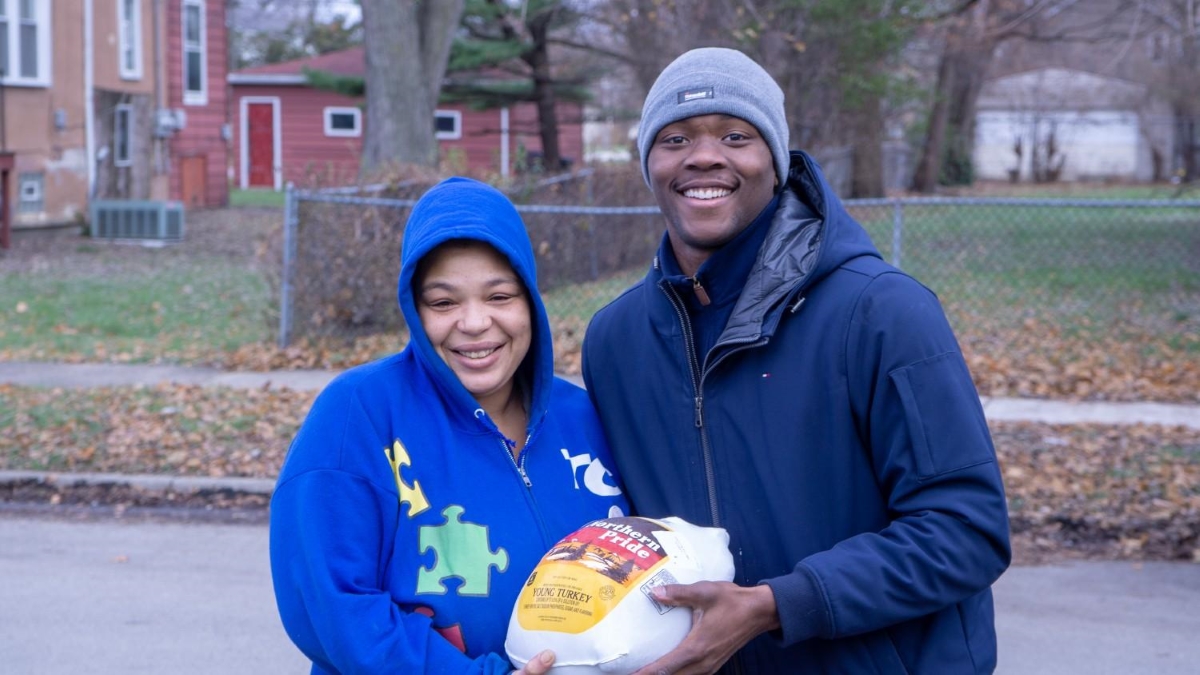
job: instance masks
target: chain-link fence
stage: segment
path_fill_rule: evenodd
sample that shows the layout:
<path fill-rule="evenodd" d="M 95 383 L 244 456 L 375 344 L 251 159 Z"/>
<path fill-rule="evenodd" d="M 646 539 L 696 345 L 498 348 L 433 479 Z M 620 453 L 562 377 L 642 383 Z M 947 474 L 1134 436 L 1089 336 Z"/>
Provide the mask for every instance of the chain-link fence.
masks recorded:
<path fill-rule="evenodd" d="M 846 201 L 847 209 L 866 228 L 886 259 L 912 274 L 940 295 L 967 351 L 977 359 L 1001 358 L 1018 350 L 1019 343 L 1041 336 L 1056 345 L 1047 368 L 1069 368 L 1071 363 L 1096 356 L 1070 353 L 1075 343 L 1139 344 L 1169 359 L 1181 349 L 1186 359 L 1200 357 L 1200 200 L 1102 200 L 986 198 L 901 198 Z M 403 328 L 394 293 L 403 227 L 414 200 L 427 186 L 411 186 L 411 193 L 374 197 L 327 192 L 288 192 L 278 340 L 283 346 L 296 337 L 351 337 Z M 663 222 L 655 206 L 596 206 L 650 200 L 640 176 L 613 183 L 608 176 L 583 175 L 510 193 L 527 224 L 537 257 L 539 283 L 562 350 L 575 349 L 593 313 L 644 274 L 662 237 Z"/>

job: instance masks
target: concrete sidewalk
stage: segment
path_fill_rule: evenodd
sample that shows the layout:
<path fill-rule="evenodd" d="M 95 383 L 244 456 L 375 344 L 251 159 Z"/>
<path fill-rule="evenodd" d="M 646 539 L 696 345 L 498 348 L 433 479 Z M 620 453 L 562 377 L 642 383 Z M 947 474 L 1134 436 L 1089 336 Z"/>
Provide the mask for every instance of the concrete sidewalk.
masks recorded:
<path fill-rule="evenodd" d="M 300 390 L 319 390 L 337 375 L 338 371 L 313 370 L 270 371 L 266 372 L 227 371 L 217 369 L 173 366 L 106 364 L 76 364 L 21 362 L 0 362 L 0 382 L 25 386 L 79 388 L 110 386 L 152 385 L 166 382 L 239 388 L 268 388 Z M 1152 424 L 1200 429 L 1200 405 L 1149 403 L 1076 402 L 1051 400 L 983 397 L 982 401 L 987 419 L 1002 421 L 1024 421 L 1063 424 L 1097 423 L 1106 424 Z M 583 384 L 578 376 L 563 376 L 579 384 Z"/>

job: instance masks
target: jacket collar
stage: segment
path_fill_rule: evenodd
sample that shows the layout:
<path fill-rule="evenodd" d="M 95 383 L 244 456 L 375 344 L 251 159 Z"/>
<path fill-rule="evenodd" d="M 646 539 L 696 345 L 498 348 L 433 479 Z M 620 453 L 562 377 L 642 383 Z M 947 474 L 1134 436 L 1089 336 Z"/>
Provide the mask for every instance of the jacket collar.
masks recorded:
<path fill-rule="evenodd" d="M 797 299 L 822 278 L 848 260 L 863 255 L 881 257 L 863 228 L 850 217 L 826 181 L 817 163 L 806 153 L 793 150 L 789 179 L 778 198 L 778 205 L 755 256 L 725 330 L 718 341 L 718 345 L 736 342 L 749 342 L 772 335 L 787 308 L 794 307 Z M 664 334 L 678 333 L 680 329 L 673 311 L 668 306 L 652 314 L 655 325 Z M 661 265 L 655 264 L 650 280 L 656 282 L 664 277 Z M 647 292 L 662 293 L 654 284 L 647 284 Z"/>

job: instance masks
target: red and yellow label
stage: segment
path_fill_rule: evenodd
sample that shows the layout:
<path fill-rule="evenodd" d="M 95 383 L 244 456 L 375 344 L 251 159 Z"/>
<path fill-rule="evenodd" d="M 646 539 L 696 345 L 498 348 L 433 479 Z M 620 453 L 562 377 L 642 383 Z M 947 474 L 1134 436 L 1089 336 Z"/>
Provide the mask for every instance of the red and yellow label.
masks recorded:
<path fill-rule="evenodd" d="M 544 556 L 529 578 L 520 596 L 516 610 L 521 628 L 576 634 L 595 626 L 625 597 L 637 579 L 669 558 L 658 539 L 647 529 L 668 530 L 665 526 L 641 518 L 623 517 L 592 521 L 564 539 Z"/>

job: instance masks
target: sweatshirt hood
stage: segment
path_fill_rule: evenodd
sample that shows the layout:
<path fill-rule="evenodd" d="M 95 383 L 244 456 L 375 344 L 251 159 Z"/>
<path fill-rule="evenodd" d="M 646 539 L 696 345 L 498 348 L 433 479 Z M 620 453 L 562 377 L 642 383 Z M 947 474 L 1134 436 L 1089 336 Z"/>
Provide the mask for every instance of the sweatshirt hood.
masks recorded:
<path fill-rule="evenodd" d="M 523 221 L 510 200 L 495 188 L 472 179 L 453 176 L 430 189 L 417 201 L 406 223 L 401 252 L 401 266 L 398 283 L 398 303 L 410 333 L 409 349 L 433 377 L 442 393 L 454 407 L 472 414 L 479 404 L 432 347 L 420 320 L 412 287 L 413 278 L 420 260 L 438 246 L 450 240 L 474 240 L 488 244 L 505 256 L 525 286 L 531 310 L 532 339 L 529 352 L 516 376 L 527 375 L 531 390 L 529 404 L 530 430 L 543 415 L 547 407 L 553 376 L 553 349 L 548 317 L 538 290 L 534 253 Z"/>

